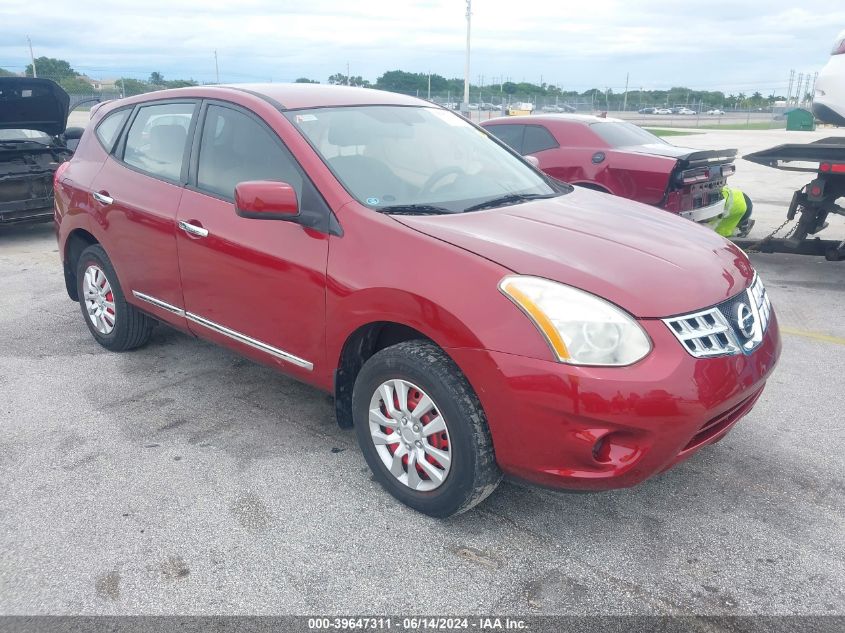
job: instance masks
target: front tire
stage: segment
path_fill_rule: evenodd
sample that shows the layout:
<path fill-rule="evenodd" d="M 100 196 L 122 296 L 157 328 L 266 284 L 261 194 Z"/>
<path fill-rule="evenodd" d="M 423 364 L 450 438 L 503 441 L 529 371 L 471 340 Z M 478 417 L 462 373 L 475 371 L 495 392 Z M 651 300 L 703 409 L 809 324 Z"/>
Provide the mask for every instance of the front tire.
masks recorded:
<path fill-rule="evenodd" d="M 76 273 L 77 295 L 85 322 L 94 339 L 106 349 L 117 352 L 130 350 L 146 344 L 150 337 L 155 321 L 127 302 L 113 266 L 104 249 L 97 243 L 85 249 L 79 257 Z"/>
<path fill-rule="evenodd" d="M 491 494 L 502 477 L 495 462 L 492 441 L 481 404 L 462 372 L 441 348 L 429 342 L 418 340 L 405 342 L 383 349 L 367 360 L 356 379 L 353 394 L 353 418 L 359 445 L 377 481 L 399 501 L 423 513 L 436 517 L 448 517 L 470 509 Z"/>

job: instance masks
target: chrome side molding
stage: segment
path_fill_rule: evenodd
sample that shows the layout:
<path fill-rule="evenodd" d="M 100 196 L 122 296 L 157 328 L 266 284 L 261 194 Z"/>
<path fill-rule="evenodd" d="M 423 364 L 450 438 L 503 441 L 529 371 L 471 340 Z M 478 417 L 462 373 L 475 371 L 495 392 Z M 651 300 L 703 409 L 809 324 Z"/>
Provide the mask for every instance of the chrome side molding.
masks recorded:
<path fill-rule="evenodd" d="M 274 347 L 197 315 L 190 312 L 186 312 L 186 318 L 191 321 L 244 344 L 269 354 L 282 360 L 311 371 L 314 368 L 312 363 L 282 350 Z"/>
<path fill-rule="evenodd" d="M 178 307 L 151 296 L 137 291 L 133 290 L 133 295 L 137 298 L 178 316 L 185 317 L 185 311 Z"/>
<path fill-rule="evenodd" d="M 192 322 L 246 345 L 309 371 L 313 371 L 313 363 L 236 331 L 187 311 L 149 295 L 133 290 L 133 295 L 137 298 L 178 316 L 183 316 Z"/>

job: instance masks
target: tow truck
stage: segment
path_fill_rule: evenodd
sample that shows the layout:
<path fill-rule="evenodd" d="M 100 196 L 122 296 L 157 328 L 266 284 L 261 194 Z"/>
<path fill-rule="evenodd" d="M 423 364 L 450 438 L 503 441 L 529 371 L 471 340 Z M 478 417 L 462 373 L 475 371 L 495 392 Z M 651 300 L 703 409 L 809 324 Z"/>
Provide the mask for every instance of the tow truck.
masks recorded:
<path fill-rule="evenodd" d="M 766 252 L 782 252 L 821 255 L 832 261 L 845 260 L 845 241 L 823 240 L 814 236 L 828 226 L 827 219 L 831 213 L 845 216 L 845 209 L 836 202 L 845 195 L 845 136 L 825 138 L 808 144 L 785 144 L 743 156 L 746 160 L 783 170 L 814 173 L 815 177 L 793 195 L 785 222 L 763 240 L 741 239 L 734 240 L 741 248 Z M 841 31 L 831 52 L 831 58 L 816 80 L 813 113 L 820 122 L 841 126 L 845 125 L 845 31 Z M 784 237 L 777 239 L 776 234 L 797 217 L 798 221 Z"/>
<path fill-rule="evenodd" d="M 845 137 L 831 137 L 807 144 L 785 144 L 743 156 L 746 160 L 784 170 L 815 173 L 815 178 L 793 194 L 784 224 L 763 240 L 738 239 L 734 240 L 740 247 L 763 252 L 784 252 L 825 256 L 828 260 L 837 261 L 845 258 L 845 241 L 823 240 L 817 237 L 808 240 L 828 226 L 827 218 L 831 214 L 845 215 L 845 208 L 836 203 L 845 193 Z M 798 222 L 784 238 L 774 237 L 779 230 L 798 216 Z"/>

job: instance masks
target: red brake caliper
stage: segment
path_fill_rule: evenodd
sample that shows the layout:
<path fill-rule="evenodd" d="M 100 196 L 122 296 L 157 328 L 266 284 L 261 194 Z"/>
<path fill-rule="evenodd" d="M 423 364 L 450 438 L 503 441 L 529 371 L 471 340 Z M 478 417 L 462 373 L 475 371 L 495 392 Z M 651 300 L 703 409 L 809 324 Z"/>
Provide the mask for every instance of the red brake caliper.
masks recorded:
<path fill-rule="evenodd" d="M 106 300 L 110 302 L 114 302 L 113 293 L 111 290 L 105 296 Z M 103 282 L 101 286 L 101 289 L 107 282 L 107 278 L 106 280 L 105 275 L 103 275 Z M 107 312 L 112 315 L 114 314 L 113 310 L 107 308 Z"/>
<path fill-rule="evenodd" d="M 445 431 L 428 436 L 427 439 L 430 445 L 438 449 L 445 451 L 449 451 L 448 438 L 447 433 Z M 408 396 L 408 407 L 410 411 L 414 410 L 422 397 L 422 393 L 415 389 L 410 389 Z M 422 417 L 421 421 L 424 427 L 439 415 L 434 409 L 433 409 Z M 424 458 L 430 463 L 442 469 L 444 467 L 437 460 L 427 453 Z M 416 469 L 421 478 L 426 480 L 431 479 L 418 463 Z M 388 444 L 387 447 L 392 456 L 400 444 L 398 440 L 392 444 Z M 383 432 L 387 435 L 391 435 L 395 432 L 390 428 L 382 427 Z M 408 459 L 408 454 L 403 457 L 403 463 L 407 471 Z M 394 394 L 394 406 L 399 409 L 398 397 Z M 390 416 L 383 404 L 382 412 L 386 417 Z"/>

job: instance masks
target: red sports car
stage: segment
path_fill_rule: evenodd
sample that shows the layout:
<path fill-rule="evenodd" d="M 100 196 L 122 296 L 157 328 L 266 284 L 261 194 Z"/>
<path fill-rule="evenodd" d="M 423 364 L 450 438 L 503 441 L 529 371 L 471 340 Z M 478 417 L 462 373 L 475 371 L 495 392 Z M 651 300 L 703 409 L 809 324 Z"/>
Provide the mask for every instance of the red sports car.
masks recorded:
<path fill-rule="evenodd" d="M 735 170 L 734 159 L 738 150 L 703 151 L 675 146 L 636 125 L 617 119 L 575 114 L 553 114 L 527 117 L 507 117 L 488 120 L 480 124 L 521 154 L 535 156 L 542 170 L 557 179 L 656 206 L 698 222 L 713 220 L 724 212 L 724 201 L 721 190 Z"/>
<path fill-rule="evenodd" d="M 66 285 L 95 341 L 116 353 L 144 345 L 157 322 L 217 343 L 334 394 L 338 424 L 355 429 L 362 452 L 377 480 L 400 501 L 430 515 L 447 516 L 468 509 L 491 493 L 504 473 L 554 487 L 594 490 L 633 485 L 719 440 L 754 406 L 781 352 L 778 326 L 764 287 L 743 252 L 713 232 L 676 217 L 555 181 L 456 113 L 411 97 L 374 90 L 332 86 L 272 84 L 171 89 L 108 103 L 96 111 L 72 160 L 59 167 L 55 180 L 55 220 Z M 226 416 L 249 415 L 235 401 Z M 195 394 L 185 394 L 184 411 L 189 416 Z"/>

